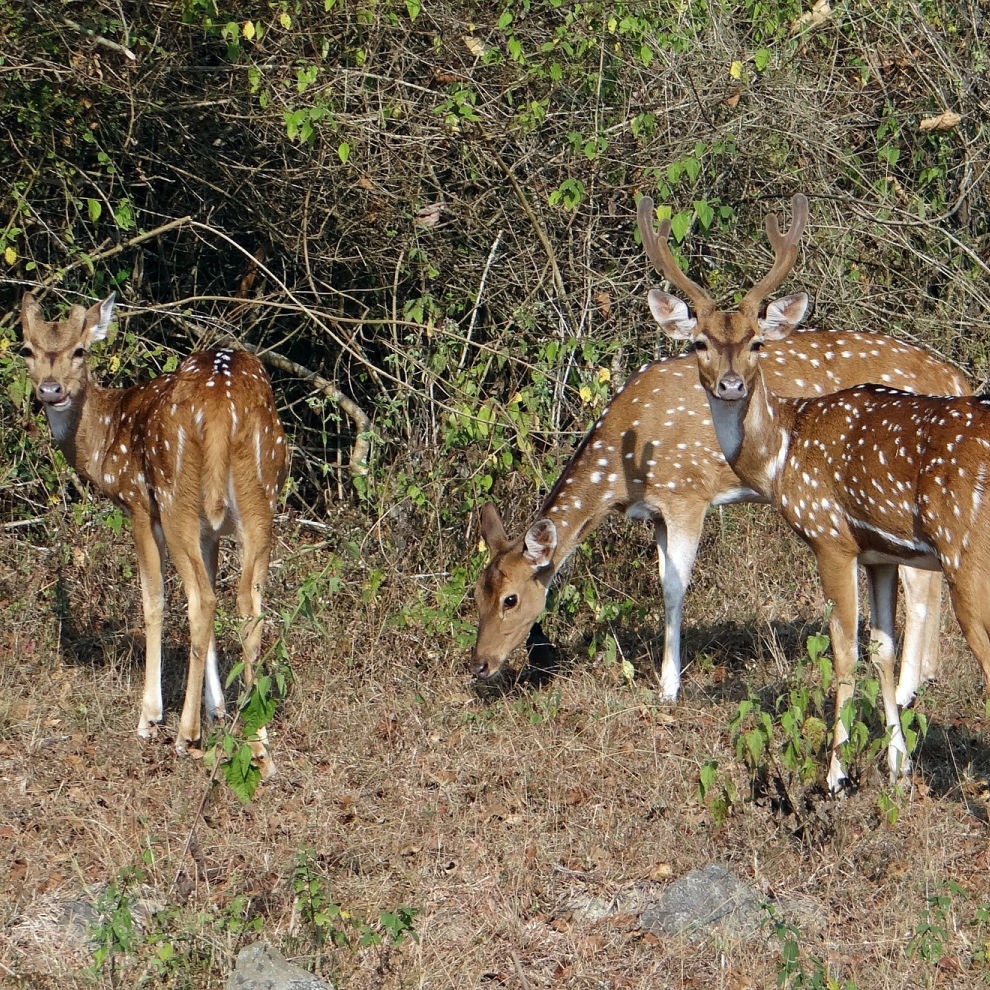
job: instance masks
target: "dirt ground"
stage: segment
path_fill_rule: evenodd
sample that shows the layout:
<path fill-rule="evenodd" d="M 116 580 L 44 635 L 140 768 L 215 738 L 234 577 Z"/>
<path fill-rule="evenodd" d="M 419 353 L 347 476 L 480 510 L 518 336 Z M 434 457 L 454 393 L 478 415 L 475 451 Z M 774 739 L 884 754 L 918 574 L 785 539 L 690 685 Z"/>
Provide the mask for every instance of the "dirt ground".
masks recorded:
<path fill-rule="evenodd" d="M 986 793 L 990 756 L 981 677 L 947 610 L 943 618 L 943 674 L 916 704 L 929 720 L 911 785 L 898 795 L 885 783 L 882 754 L 860 767 L 857 791 L 843 801 L 826 800 L 818 783 L 798 784 L 796 808 L 750 789 L 748 772 L 734 750 L 729 723 L 750 691 L 771 700 L 792 682 L 805 635 L 821 626 L 823 610 L 809 558 L 762 508 L 742 507 L 712 517 L 687 609 L 687 663 L 683 695 L 676 706 L 659 706 L 647 677 L 662 616 L 648 533 L 624 524 L 607 525 L 563 580 L 597 589 L 599 603 L 634 603 L 625 620 L 601 621 L 590 604 L 545 625 L 571 660 L 551 683 L 480 695 L 470 681 L 462 639 L 473 618 L 471 602 L 451 604 L 459 568 L 477 571 L 476 536 L 414 519 L 401 524 L 349 507 L 318 523 L 290 513 L 281 519 L 269 593 L 267 643 L 279 636 L 294 680 L 270 730 L 279 775 L 244 806 L 199 760 L 175 756 L 171 744 L 181 700 L 186 630 L 182 590 L 170 583 L 165 728 L 151 743 L 136 738 L 143 649 L 139 595 L 128 533 L 113 534 L 98 502 L 76 521 L 62 509 L 0 536 L 0 982 L 23 987 L 116 986 L 222 987 L 238 948 L 259 937 L 340 987 L 878 987 L 966 987 L 990 983 L 990 873 Z M 592 919 L 574 906 L 669 880 L 707 863 L 722 863 L 770 899 L 804 905 L 787 928 L 768 922 L 754 937 L 694 942 L 645 934 L 629 911 Z M 736 795 L 725 817 L 698 796 L 701 767 L 711 760 Z M 632 679 L 603 649 L 588 657 L 587 638 L 608 631 L 637 672 Z M 95 903 L 88 929 L 66 923 L 66 903 Z M 224 606 L 232 609 L 233 559 L 224 558 Z M 416 935 L 393 944 L 396 917 L 409 919 Z M 235 660 L 233 626 L 225 623 L 225 662 Z M 524 522 L 528 497 L 521 496 L 515 522 Z"/>

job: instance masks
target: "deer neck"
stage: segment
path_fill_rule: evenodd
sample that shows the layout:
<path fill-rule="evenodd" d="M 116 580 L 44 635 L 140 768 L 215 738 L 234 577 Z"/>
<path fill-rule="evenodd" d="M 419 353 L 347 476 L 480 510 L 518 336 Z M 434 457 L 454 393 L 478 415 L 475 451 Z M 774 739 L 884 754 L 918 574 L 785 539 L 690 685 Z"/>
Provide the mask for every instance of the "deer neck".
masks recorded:
<path fill-rule="evenodd" d="M 110 447 L 114 442 L 121 416 L 121 405 L 126 389 L 106 389 L 89 382 L 82 395 L 65 412 L 47 406 L 45 410 L 54 441 L 72 468 L 78 473 L 105 490 L 103 465 Z"/>
<path fill-rule="evenodd" d="M 746 398 L 728 401 L 708 394 L 713 423 L 720 446 L 728 463 L 744 483 L 765 498 L 772 499 L 777 480 L 786 461 L 794 419 L 794 403 L 775 394 L 767 387 L 761 371 L 759 371 Z"/>
<path fill-rule="evenodd" d="M 551 563 L 552 571 L 550 578 L 559 571 L 569 557 L 585 538 L 596 529 L 604 515 L 608 512 L 612 502 L 602 497 L 606 493 L 597 486 L 593 487 L 578 484 L 578 479 L 568 482 L 573 476 L 569 471 L 560 479 L 543 504 L 538 517 L 550 519 L 555 525 L 558 541 Z"/>

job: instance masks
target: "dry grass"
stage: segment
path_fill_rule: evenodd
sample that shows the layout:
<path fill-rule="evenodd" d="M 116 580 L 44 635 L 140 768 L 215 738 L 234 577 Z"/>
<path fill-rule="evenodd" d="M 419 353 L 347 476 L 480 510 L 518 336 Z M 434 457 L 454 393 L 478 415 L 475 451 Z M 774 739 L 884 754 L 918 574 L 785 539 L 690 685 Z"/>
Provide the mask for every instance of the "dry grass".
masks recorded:
<path fill-rule="evenodd" d="M 515 532 L 538 502 L 533 479 L 551 475 L 594 414 L 579 392 L 606 368 L 616 384 L 657 346 L 642 294 L 655 281 L 633 236 L 635 198 L 648 192 L 677 212 L 702 201 L 734 212 L 680 245 L 692 273 L 725 300 L 769 265 L 762 218 L 800 187 L 814 207 L 794 283 L 816 296 L 815 326 L 889 331 L 924 344 L 960 365 L 977 387 L 989 377 L 987 48 L 982 4 L 832 4 L 832 17 L 807 38 L 765 27 L 780 11 L 766 3 L 639 4 L 646 28 L 601 44 L 612 6 L 509 3 L 513 24 L 503 29 L 492 4 L 393 4 L 290 5 L 292 28 L 270 27 L 234 52 L 207 16 L 210 3 L 124 5 L 140 71 L 118 50 L 82 37 L 53 5 L 9 6 L 7 60 L 7 293 L 0 335 L 0 437 L 7 455 L 0 536 L 0 984 L 221 987 L 239 946 L 259 933 L 342 987 L 773 987 L 785 942 L 778 934 L 698 945 L 639 932 L 632 896 L 713 861 L 723 863 L 782 906 L 796 929 L 810 986 L 827 986 L 823 972 L 861 988 L 970 986 L 988 978 L 987 734 L 981 678 L 949 615 L 944 618 L 944 676 L 917 704 L 932 722 L 896 823 L 883 814 L 889 793 L 877 766 L 861 767 L 859 791 L 840 803 L 801 787 L 800 820 L 750 793 L 728 726 L 751 692 L 769 703 L 784 690 L 824 609 L 811 558 L 768 510 L 741 506 L 712 515 L 687 605 L 686 672 L 681 703 L 659 708 L 646 682 L 663 619 L 649 534 L 610 521 L 563 576 L 591 601 L 545 623 L 570 660 L 553 684 L 480 697 L 468 681 L 463 644 L 472 609 L 449 606 L 457 567 L 476 568 L 477 531 L 456 513 L 492 487 Z M 271 732 L 280 775 L 246 808 L 199 763 L 172 754 L 187 640 L 182 592 L 172 584 L 164 733 L 151 745 L 135 738 L 144 647 L 131 541 L 105 526 L 105 507 L 49 506 L 63 490 L 16 360 L 16 308 L 22 289 L 51 287 L 51 307 L 115 286 L 120 294 L 117 384 L 132 383 L 223 330 L 319 369 L 366 406 L 374 421 L 373 475 L 381 516 L 346 505 L 333 466 L 355 438 L 305 381 L 276 372 L 280 408 L 296 449 L 292 518 L 283 521 L 270 590 L 268 642 L 281 633 L 295 679 Z M 63 905 L 121 888 L 136 867 L 133 897 L 165 905 L 129 954 L 85 977 L 94 950 Z M 322 945 L 292 886 L 307 862 L 315 889 L 351 914 L 346 931 L 404 904 L 416 909 L 418 939 L 391 948 Z M 711 759 L 739 797 L 724 823 L 697 797 L 700 767 Z M 631 684 L 588 643 L 609 633 L 639 673 Z M 122 9 L 96 3 L 83 27 L 117 36 Z M 285 112 L 321 114 L 310 145 L 288 135 Z M 918 121 L 950 107 L 963 116 L 953 131 L 922 134 Z M 128 245 L 109 203 L 132 204 L 140 239 Z M 576 178 L 586 191 L 571 209 L 552 205 L 551 195 Z M 682 21 L 690 50 L 677 52 L 655 26 Z M 575 44 L 555 81 L 546 42 Z M 595 921 L 581 906 L 619 898 L 621 911 Z M 153 963 L 165 943 L 176 955 L 161 978 Z M 303 587 L 315 608 L 288 623 Z M 476 121 L 450 118 L 466 92 Z M 521 424 L 506 404 L 526 391 Z M 475 42 L 505 54 L 480 60 Z"/>
<path fill-rule="evenodd" d="M 30 986 L 47 974 L 55 986 L 84 985 L 93 948 L 58 913 L 65 899 L 85 899 L 135 865 L 144 871 L 142 895 L 169 908 L 149 924 L 148 935 L 170 940 L 182 959 L 166 986 L 220 987 L 240 945 L 256 936 L 237 927 L 252 918 L 264 937 L 344 987 L 455 986 L 557 987 L 772 987 L 781 968 L 782 939 L 769 928 L 757 938 L 703 944 L 645 935 L 638 929 L 634 895 L 710 862 L 723 863 L 785 909 L 809 961 L 860 987 L 974 985 L 987 976 L 987 928 L 976 923 L 990 899 L 986 810 L 979 793 L 990 764 L 977 668 L 947 617 L 944 677 L 920 702 L 933 723 L 895 825 L 885 825 L 877 803 L 886 790 L 878 770 L 866 768 L 858 794 L 829 803 L 810 787 L 804 824 L 747 795 L 747 779 L 731 748 L 727 724 L 747 691 L 779 692 L 821 610 L 808 561 L 768 513 L 746 508 L 714 518 L 689 606 L 691 655 L 682 702 L 658 708 L 645 684 L 625 682 L 618 667 L 579 659 L 544 689 L 478 697 L 466 677 L 463 652 L 410 616 L 404 626 L 394 617 L 425 585 L 435 593 L 442 581 L 418 576 L 419 560 L 390 557 L 361 514 L 342 509 L 322 543 L 311 528 L 283 523 L 269 598 L 273 632 L 295 603 L 297 585 L 341 553 L 341 587 L 325 584 L 316 624 L 300 619 L 284 633 L 296 683 L 273 728 L 279 776 L 245 808 L 196 761 L 176 759 L 166 738 L 144 745 L 133 734 L 142 669 L 137 591 L 128 539 L 90 525 L 80 535 L 53 515 L 44 530 L 8 532 L 0 557 L 1 643 L 8 660 L 0 668 L 1 972 Z M 292 891 L 293 874 L 305 849 L 324 894 L 357 917 L 373 921 L 400 904 L 415 907 L 418 941 L 387 949 L 319 946 Z M 649 554 L 645 533 L 609 527 L 569 577 L 582 583 L 594 567 L 602 597 L 630 597 L 643 607 L 642 629 L 616 632 L 638 666 L 649 664 L 646 627 L 657 618 L 652 568 L 628 563 Z M 699 767 L 713 758 L 740 791 L 734 813 L 720 826 L 697 798 Z M 181 688 L 183 597 L 173 588 L 167 696 L 173 730 Z M 943 958 L 926 960 L 913 937 L 934 894 L 949 898 L 933 933 Z M 130 987 L 149 974 L 154 946 L 116 960 L 115 981 Z M 581 609 L 575 623 L 547 623 L 579 658 L 589 609 Z M 377 593 L 362 603 L 362 587 L 375 565 L 393 568 Z M 584 909 L 592 898 L 619 899 L 618 912 L 601 918 Z"/>

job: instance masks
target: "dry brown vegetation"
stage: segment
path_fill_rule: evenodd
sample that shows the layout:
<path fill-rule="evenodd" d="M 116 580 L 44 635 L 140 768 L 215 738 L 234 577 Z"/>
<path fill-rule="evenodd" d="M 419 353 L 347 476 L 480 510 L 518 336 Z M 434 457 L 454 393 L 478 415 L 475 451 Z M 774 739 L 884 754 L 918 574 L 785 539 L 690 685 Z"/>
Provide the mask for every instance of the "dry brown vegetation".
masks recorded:
<path fill-rule="evenodd" d="M 260 936 L 341 987 L 483 987 L 973 987 L 990 981 L 990 872 L 986 784 L 990 755 L 982 678 L 946 609 L 941 677 L 915 704 L 929 721 L 909 788 L 890 789 L 880 755 L 854 756 L 855 792 L 841 802 L 765 761 L 753 783 L 729 726 L 751 696 L 768 709 L 793 687 L 819 683 L 802 658 L 825 613 L 811 559 L 767 509 L 739 507 L 712 513 L 687 606 L 685 688 L 676 707 L 658 706 L 649 677 L 662 618 L 651 533 L 615 520 L 604 525 L 561 576 L 546 627 L 566 658 L 557 678 L 480 694 L 465 673 L 473 619 L 468 589 L 482 562 L 473 510 L 494 496 L 513 532 L 523 525 L 610 390 L 657 347 L 644 296 L 654 277 L 635 241 L 635 198 L 646 191 L 691 227 L 678 249 L 722 300 L 767 267 L 761 218 L 802 189 L 813 211 L 793 281 L 815 295 L 817 326 L 886 330 L 938 350 L 982 386 L 988 375 L 987 17 L 977 3 L 838 4 L 817 26 L 792 30 L 802 5 L 693 0 L 674 9 L 599 0 L 580 5 L 413 3 L 264 4 L 235 16 L 207 0 L 37 9 L 0 0 L 4 124 L 0 383 L 0 982 L 25 987 L 111 985 L 220 988 L 241 945 Z M 136 739 L 143 642 L 131 537 L 113 511 L 57 467 L 17 356 L 16 307 L 25 288 L 43 297 L 45 309 L 118 290 L 120 330 L 95 359 L 101 379 L 120 385 L 163 369 L 174 356 L 229 334 L 269 354 L 281 412 L 295 449 L 267 598 L 266 641 L 293 678 L 270 731 L 280 775 L 245 805 L 201 762 L 172 753 L 187 637 L 182 590 L 170 584 L 165 732 L 150 745 Z M 694 942 L 643 934 L 628 896 L 717 861 L 793 912 L 754 936 Z M 370 472 L 355 484 L 345 468 L 357 428 L 308 370 L 353 397 L 373 421 Z M 229 560 L 225 565 L 222 630 L 227 668 L 236 658 Z M 413 909 L 416 938 L 391 945 L 386 926 L 399 907 Z M 144 928 L 101 960 L 114 921 L 141 916 Z M 68 902 L 95 904 L 89 940 L 65 921 Z M 581 908 L 593 897 L 619 900 L 619 910 L 597 919 Z M 799 945 L 799 968 L 785 975 L 788 941 Z M 716 786 L 698 794 L 706 764 Z"/>
<path fill-rule="evenodd" d="M 125 539 L 49 519 L 49 547 L 85 547 L 85 555 L 6 538 L 3 568 L 3 699 L 0 775 L 4 864 L 1 960 L 28 985 L 87 985 L 80 973 L 93 951 L 64 939 L 56 906 L 121 880 L 122 869 L 141 867 L 140 894 L 167 908 L 150 933 L 174 945 L 181 958 L 165 985 L 220 986 L 238 946 L 259 933 L 342 986 L 770 986 L 780 970 L 783 939 L 768 926 L 758 937 L 701 945 L 642 934 L 633 913 L 586 919 L 574 906 L 646 885 L 655 889 L 697 866 L 719 861 L 753 883 L 768 900 L 802 905 L 796 920 L 802 952 L 858 987 L 976 985 L 987 976 L 985 908 L 990 896 L 985 782 L 990 765 L 978 671 L 947 617 L 944 675 L 919 704 L 932 721 L 910 790 L 895 797 L 901 815 L 889 825 L 878 799 L 888 791 L 876 764 L 864 768 L 859 791 L 845 801 L 827 801 L 816 785 L 805 788 L 799 814 L 786 814 L 768 797 L 749 801 L 747 775 L 732 749 L 727 726 L 748 689 L 769 695 L 785 690 L 801 633 L 823 614 L 806 560 L 778 530 L 773 558 L 753 565 L 774 524 L 763 511 L 741 510 L 715 526 L 691 600 L 690 663 L 683 699 L 673 708 L 656 706 L 644 672 L 629 685 L 617 665 L 580 658 L 549 686 L 479 699 L 464 674 L 464 652 L 394 620 L 424 578 L 369 538 L 363 515 L 343 510 L 329 520 L 333 545 L 350 537 L 361 550 L 343 567 L 341 588 L 320 593 L 319 625 L 299 621 L 285 632 L 295 683 L 276 720 L 272 742 L 281 773 L 245 807 L 197 761 L 174 757 L 168 736 L 146 745 L 133 736 L 141 671 L 136 582 L 124 576 L 132 553 Z M 302 913 L 292 879 L 304 849 L 326 896 L 365 920 L 403 904 L 415 908 L 418 940 L 392 949 L 322 947 Z M 328 545 L 291 516 L 282 522 L 269 602 L 273 618 L 293 610 L 298 582 L 320 570 Z M 631 580 L 628 560 L 649 555 L 646 533 L 612 534 L 609 553 L 591 561 L 600 584 L 654 607 L 649 569 Z M 740 794 L 733 813 L 719 825 L 697 796 L 700 766 L 716 759 Z M 181 695 L 184 637 L 181 595 L 175 594 L 168 642 L 171 727 Z M 152 939 L 116 961 L 119 985 L 155 984 Z M 615 629 L 637 666 L 648 666 L 648 647 L 629 630 Z M 926 960 L 917 933 L 928 923 L 939 952 Z M 389 577 L 372 597 L 364 593 L 374 567 L 387 567 Z M 943 915 L 931 917 L 931 897 L 948 898 Z"/>

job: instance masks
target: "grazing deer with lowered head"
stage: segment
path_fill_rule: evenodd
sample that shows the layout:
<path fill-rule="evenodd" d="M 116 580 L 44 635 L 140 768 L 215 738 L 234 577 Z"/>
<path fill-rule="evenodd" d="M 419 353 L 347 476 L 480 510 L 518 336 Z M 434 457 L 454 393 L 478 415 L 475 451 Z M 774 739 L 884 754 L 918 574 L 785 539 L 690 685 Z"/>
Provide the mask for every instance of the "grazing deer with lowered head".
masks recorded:
<path fill-rule="evenodd" d="M 742 482 L 728 465 L 719 446 L 693 356 L 652 361 L 629 378 L 578 447 L 540 509 L 537 519 L 520 537 L 508 538 L 495 505 L 487 504 L 481 512 L 481 531 L 492 558 L 478 578 L 475 595 L 479 616 L 476 647 L 472 651 L 471 671 L 482 680 L 498 675 L 509 655 L 535 633 L 552 579 L 578 545 L 594 531 L 610 511 L 654 523 L 665 612 L 665 631 L 659 685 L 664 699 L 675 700 L 680 688 L 682 610 L 708 507 L 738 502 L 768 500 L 765 494 Z M 968 385 L 957 371 L 921 349 L 880 334 L 806 330 L 765 346 L 764 373 L 773 388 L 784 395 L 824 394 L 851 385 L 874 380 L 917 392 L 965 394 Z M 905 568 L 906 617 L 898 700 L 907 705 L 922 679 L 934 674 L 938 648 L 940 576 Z M 650 227 L 644 227 L 644 246 L 663 275 L 667 262 Z M 740 314 L 716 314 L 720 320 L 743 319 Z M 680 269 L 668 276 L 684 287 Z"/>
<path fill-rule="evenodd" d="M 190 631 L 190 649 L 185 696 L 175 747 L 181 754 L 201 738 L 200 709 L 204 686 L 208 713 L 222 717 L 225 709 L 214 640 L 215 590 L 220 535 L 236 534 L 242 544 L 243 562 L 237 596 L 246 684 L 251 682 L 262 639 L 262 591 L 268 575 L 273 517 L 287 466 L 287 447 L 267 374 L 259 360 L 247 351 L 224 349 L 195 353 L 184 360 L 177 371 L 129 388 L 107 389 L 90 380 L 86 362 L 90 345 L 105 338 L 112 317 L 114 294 L 87 309 L 75 304 L 64 320 L 48 322 L 29 292 L 22 300 L 23 357 L 38 400 L 42 402 L 55 442 L 73 468 L 129 514 L 137 552 L 146 634 L 145 680 L 138 735 L 153 737 L 162 718 L 161 650 L 164 591 L 163 566 L 167 547 L 186 590 Z M 263 777 L 275 772 L 263 735 L 251 745 Z"/>
<path fill-rule="evenodd" d="M 708 294 L 681 272 L 667 246 L 668 224 L 654 234 L 652 202 L 641 203 L 640 220 L 658 264 L 693 306 L 693 317 L 682 299 L 657 291 L 650 292 L 649 304 L 656 321 L 672 339 L 691 341 L 721 448 L 741 480 L 773 504 L 815 554 L 825 596 L 834 603 L 829 621 L 835 664 L 836 701 L 832 753 L 827 780 L 836 793 L 846 780 L 837 749 L 847 737 L 840 713 L 853 692 L 858 645 L 857 561 L 865 567 L 871 605 L 872 641 L 890 739 L 887 759 L 892 778 L 910 769 L 893 682 L 896 566 L 903 565 L 944 573 L 957 617 L 990 685 L 990 603 L 983 585 L 990 565 L 990 507 L 986 485 L 990 475 L 990 401 L 981 398 L 915 395 L 891 387 L 888 379 L 813 398 L 791 399 L 778 395 L 766 379 L 761 350 L 788 337 L 804 315 L 808 297 L 801 292 L 770 302 L 760 316 L 761 301 L 780 285 L 793 266 L 809 209 L 805 196 L 794 196 L 791 230 L 781 235 L 775 216 L 767 216 L 766 229 L 776 257 L 770 272 L 745 295 L 736 314 L 718 314 Z M 837 351 L 822 355 L 823 362 L 841 359 Z"/>

